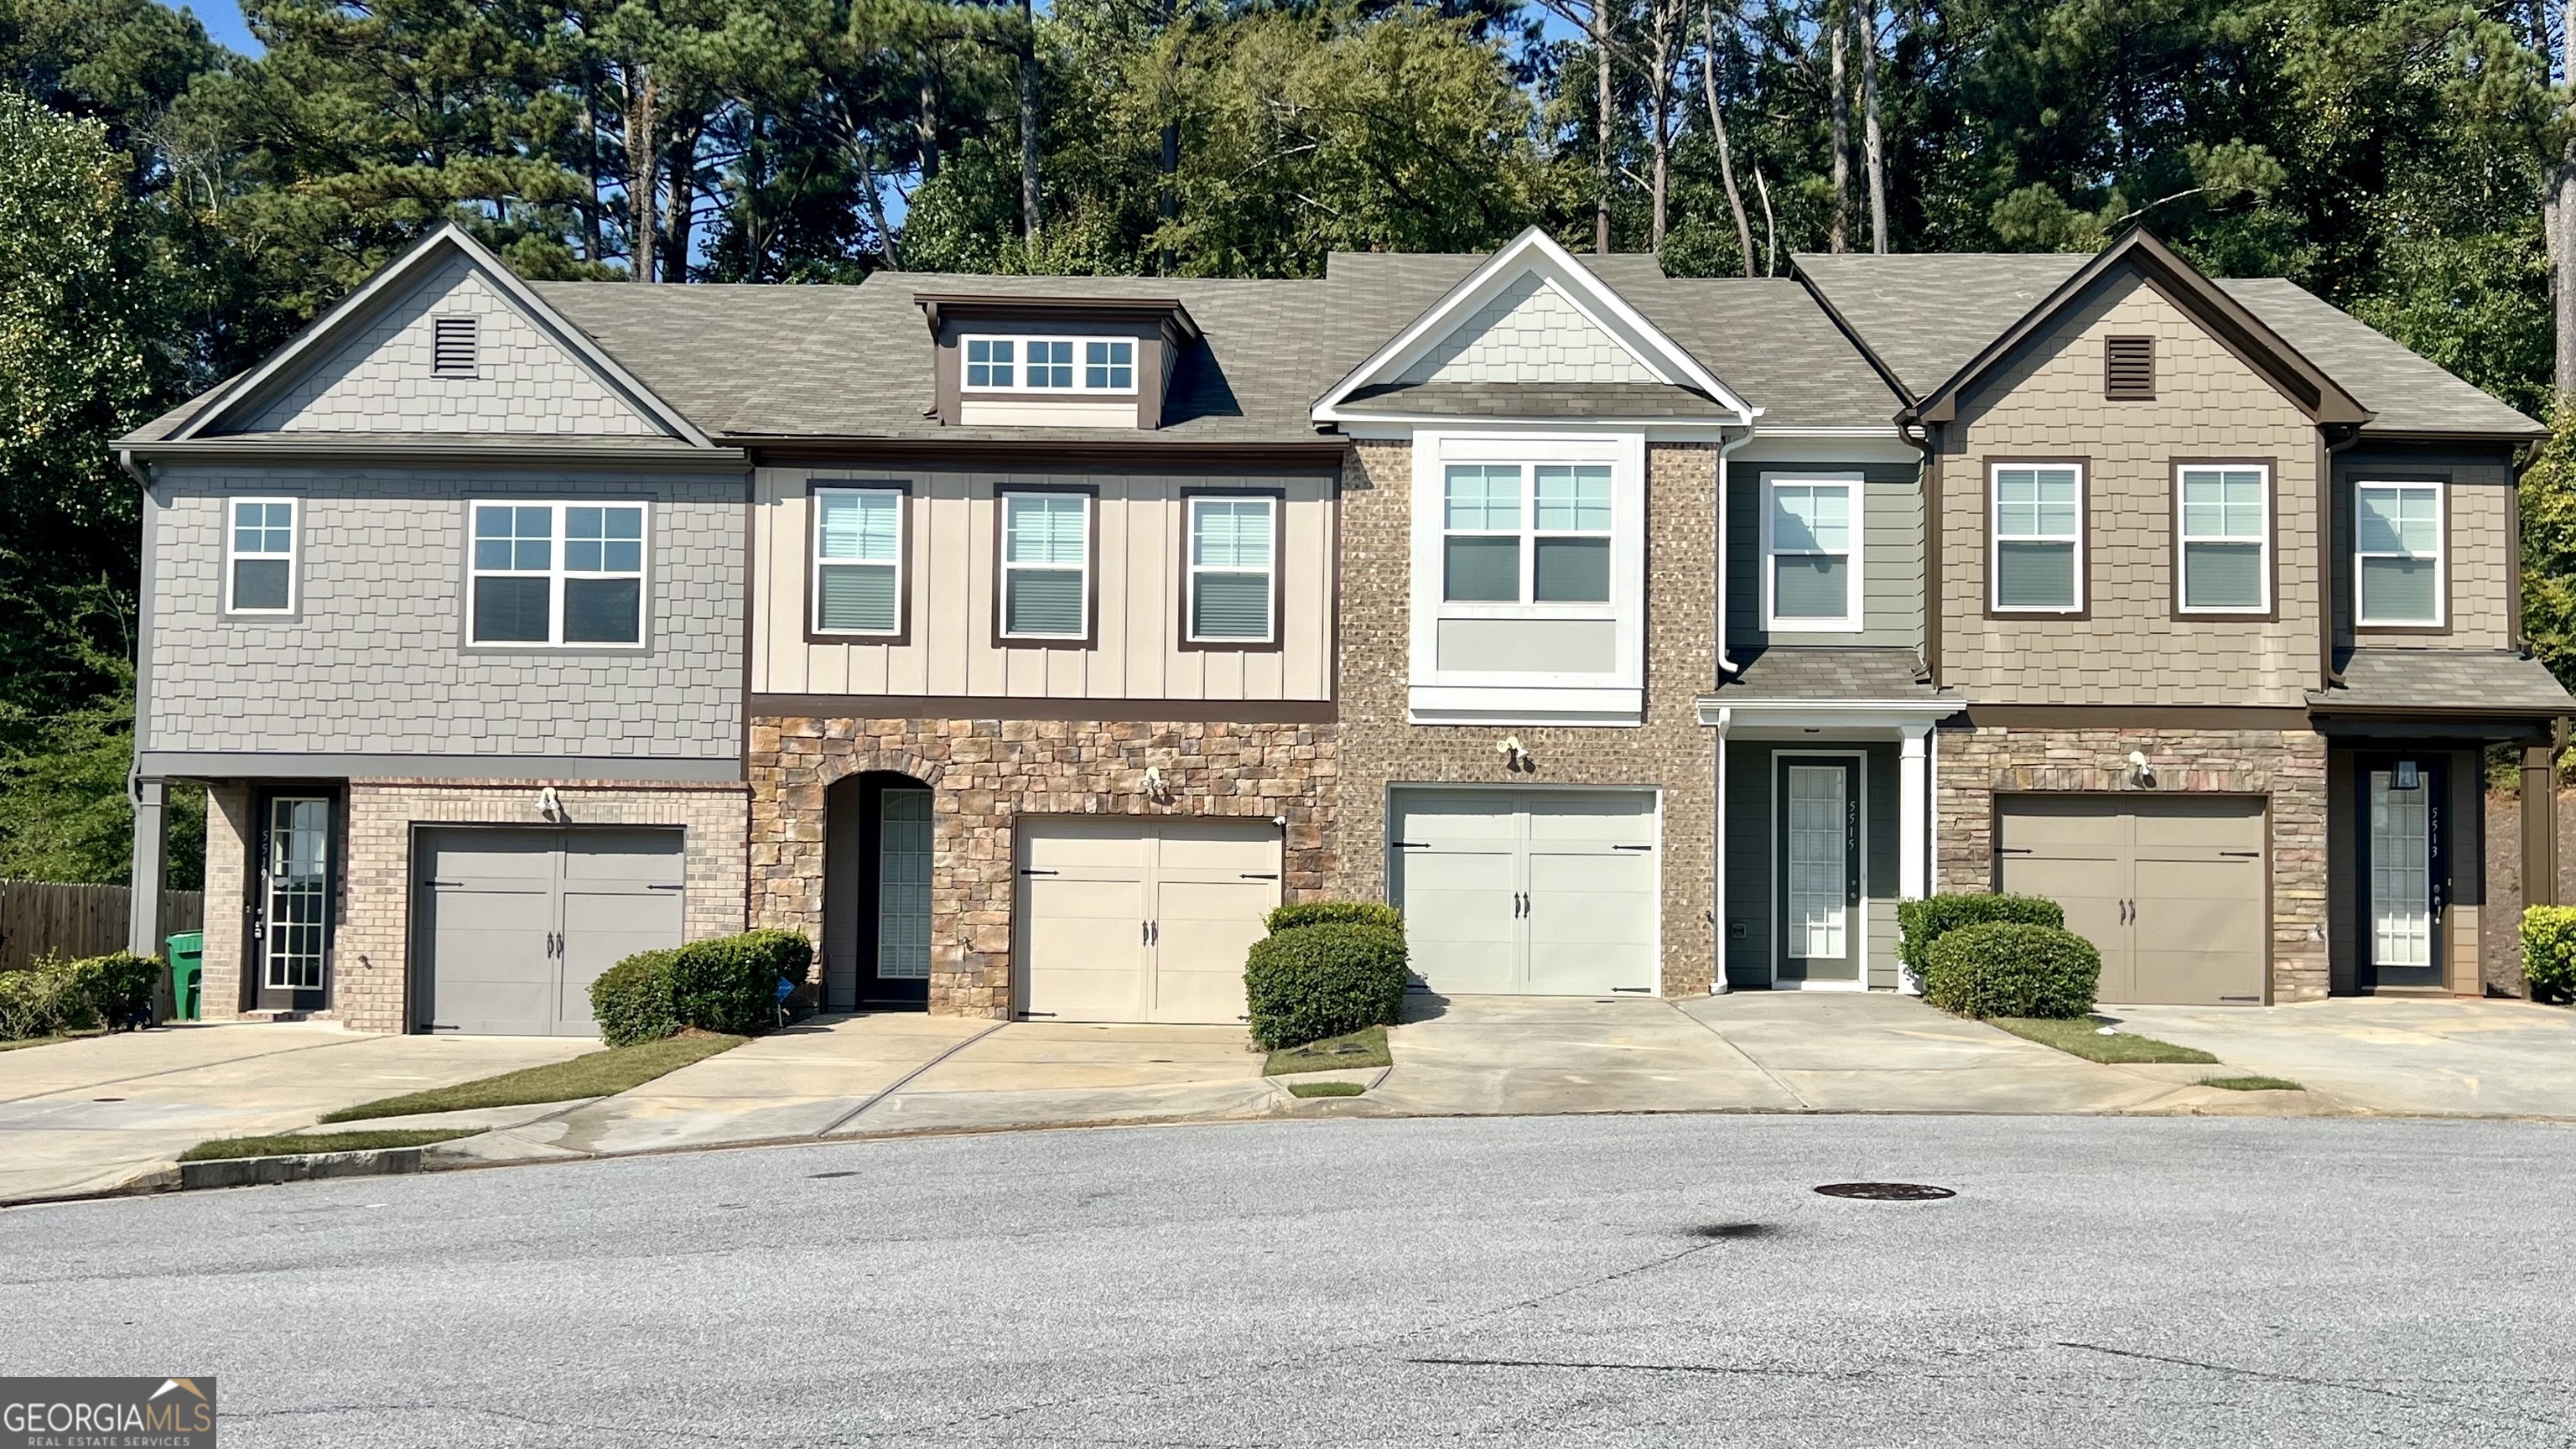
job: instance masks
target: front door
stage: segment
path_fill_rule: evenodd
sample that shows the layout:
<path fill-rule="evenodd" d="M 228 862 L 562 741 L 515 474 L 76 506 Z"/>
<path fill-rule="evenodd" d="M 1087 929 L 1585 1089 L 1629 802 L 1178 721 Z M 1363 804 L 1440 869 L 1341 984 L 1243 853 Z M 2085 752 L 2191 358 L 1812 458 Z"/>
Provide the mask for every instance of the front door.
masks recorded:
<path fill-rule="evenodd" d="M 2439 924 L 2447 887 L 2445 774 L 2437 757 L 2384 756 L 2363 758 L 2357 771 L 2363 831 L 2361 987 L 2444 985 Z"/>
<path fill-rule="evenodd" d="M 888 785 L 877 794 L 872 977 L 860 987 L 863 1002 L 925 1003 L 930 969 L 933 792 L 927 788 Z"/>
<path fill-rule="evenodd" d="M 1780 985 L 1860 983 L 1861 857 L 1862 808 L 1859 758 L 1785 755 L 1775 756 L 1777 900 L 1781 929 L 1775 980 Z"/>
<path fill-rule="evenodd" d="M 254 935 L 257 954 L 254 1006 L 259 1010 L 319 1010 L 327 1004 L 332 908 L 332 798 L 326 795 L 277 793 L 263 798 L 261 822 L 261 869 Z"/>

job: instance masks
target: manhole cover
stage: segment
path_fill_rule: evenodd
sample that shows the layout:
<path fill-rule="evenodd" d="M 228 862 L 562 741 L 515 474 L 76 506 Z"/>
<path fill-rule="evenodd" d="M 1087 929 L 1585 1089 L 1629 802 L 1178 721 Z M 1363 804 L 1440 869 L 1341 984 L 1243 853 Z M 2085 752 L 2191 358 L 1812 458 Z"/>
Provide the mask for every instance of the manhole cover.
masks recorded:
<path fill-rule="evenodd" d="M 1954 1190 L 1926 1184 L 1891 1182 L 1847 1182 L 1822 1185 L 1813 1190 L 1819 1194 L 1843 1198 L 1883 1201 L 1923 1201 L 1945 1199 L 1955 1196 Z"/>

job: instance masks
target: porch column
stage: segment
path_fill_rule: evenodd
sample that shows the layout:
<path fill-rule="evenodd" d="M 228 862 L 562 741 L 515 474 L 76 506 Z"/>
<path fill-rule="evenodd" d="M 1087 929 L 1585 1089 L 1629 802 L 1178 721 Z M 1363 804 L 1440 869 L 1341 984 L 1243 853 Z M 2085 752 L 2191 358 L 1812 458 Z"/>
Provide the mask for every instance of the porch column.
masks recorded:
<path fill-rule="evenodd" d="M 1927 895 L 1929 778 L 1927 737 L 1931 728 L 1928 723 L 1906 723 L 1900 726 L 1902 737 L 1899 765 L 1898 800 L 1899 860 L 1898 883 L 1900 899 L 1921 899 Z"/>
<path fill-rule="evenodd" d="M 2521 813 L 2523 905 L 2558 904 L 2554 748 L 2548 745 L 2531 745 L 2522 750 Z M 2495 929 L 2518 929 L 2518 922 L 2495 922 Z"/>
<path fill-rule="evenodd" d="M 166 781 L 158 779 L 137 779 L 133 791 L 133 841 L 129 899 L 129 917 L 126 949 L 135 956 L 159 956 L 164 948 L 159 936 L 166 841 Z"/>

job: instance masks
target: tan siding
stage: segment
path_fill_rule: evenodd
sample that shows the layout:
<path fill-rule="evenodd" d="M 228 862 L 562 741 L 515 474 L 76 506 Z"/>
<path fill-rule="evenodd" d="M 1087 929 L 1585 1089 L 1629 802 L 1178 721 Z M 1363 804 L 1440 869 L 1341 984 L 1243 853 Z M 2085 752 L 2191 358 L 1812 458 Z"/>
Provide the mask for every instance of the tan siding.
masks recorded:
<path fill-rule="evenodd" d="M 2495 478 L 2503 469 L 2462 468 L 2453 470 L 2449 501 L 2450 519 L 2452 636 L 2448 642 L 2454 647 L 2510 648 L 2511 636 L 2508 542 L 2510 533 L 2510 483 Z"/>

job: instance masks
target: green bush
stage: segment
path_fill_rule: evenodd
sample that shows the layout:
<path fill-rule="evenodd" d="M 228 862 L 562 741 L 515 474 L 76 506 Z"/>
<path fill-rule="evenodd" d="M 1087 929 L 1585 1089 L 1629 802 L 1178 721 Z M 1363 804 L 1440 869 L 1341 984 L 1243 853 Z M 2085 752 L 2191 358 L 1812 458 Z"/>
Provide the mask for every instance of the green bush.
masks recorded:
<path fill-rule="evenodd" d="M 1898 906 L 1900 932 L 1897 948 L 1898 961 L 1919 980 L 1924 979 L 1932 944 L 1945 933 L 1966 926 L 1994 922 L 2063 928 L 2063 912 L 2059 904 L 2041 897 L 1983 892 L 1938 894 L 1924 899 L 1901 901 Z"/>
<path fill-rule="evenodd" d="M 58 1034 L 138 1025 L 149 1010 L 157 984 L 166 967 L 159 959 L 120 952 L 72 961 L 48 960 L 26 969 L 0 974 L 0 1039 L 21 1040 Z"/>
<path fill-rule="evenodd" d="M 1316 901 L 1286 904 L 1276 908 L 1264 919 L 1267 932 L 1274 933 L 1321 924 L 1357 924 L 1374 926 L 1401 933 L 1403 929 L 1402 917 L 1396 908 L 1381 903 L 1358 901 Z"/>
<path fill-rule="evenodd" d="M 1397 1021 L 1407 986 L 1406 944 L 1400 932 L 1381 925 L 1345 921 L 1330 921 L 1278 931 L 1251 946 L 1245 974 L 1250 1032 L 1264 1050 L 1278 1050 Z"/>
<path fill-rule="evenodd" d="M 2078 1018 L 2090 1013 L 2099 983 L 2100 959 L 2097 949 L 2083 937 L 2053 926 L 1993 921 L 1946 930 L 1932 946 L 1923 979 L 1925 1000 L 1936 1007 L 1974 1017 Z"/>
<path fill-rule="evenodd" d="M 608 1047 L 622 1047 L 670 1037 L 682 1028 L 673 1003 L 671 964 L 677 950 L 656 950 L 632 955 L 595 978 L 590 987 L 591 1012 Z"/>
<path fill-rule="evenodd" d="M 2563 1003 L 2576 999 L 2576 906 L 2530 906 L 2524 910 L 2520 926 L 2525 978 L 2534 1001 Z"/>
<path fill-rule="evenodd" d="M 814 957 L 811 943 L 801 934 L 774 930 L 759 930 L 688 944 L 673 954 L 670 967 L 673 1012 L 683 1026 L 737 1035 L 754 1035 L 777 1024 L 777 985 L 782 979 L 799 984 L 805 980 Z"/>

